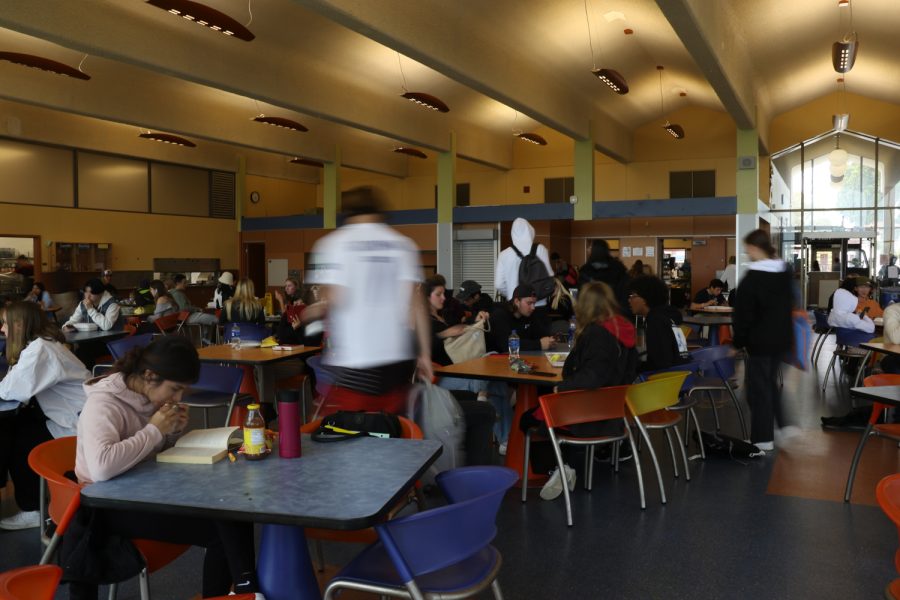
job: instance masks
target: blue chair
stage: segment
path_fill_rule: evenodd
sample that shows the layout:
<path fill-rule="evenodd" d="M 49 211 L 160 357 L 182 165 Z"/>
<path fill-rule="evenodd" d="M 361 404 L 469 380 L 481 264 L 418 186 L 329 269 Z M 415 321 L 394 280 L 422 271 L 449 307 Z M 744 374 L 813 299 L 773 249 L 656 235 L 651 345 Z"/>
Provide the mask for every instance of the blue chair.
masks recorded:
<path fill-rule="evenodd" d="M 208 415 L 208 409 L 221 406 L 228 408 L 225 423 L 226 427 L 230 421 L 231 414 L 240 391 L 244 370 L 237 366 L 219 365 L 201 362 L 199 381 L 191 386 L 189 394 L 183 396 L 182 403 L 188 406 L 202 408 L 204 412 L 204 427 L 209 428 Z"/>
<path fill-rule="evenodd" d="M 815 322 L 813 330 L 818 335 L 812 347 L 811 356 L 813 365 L 817 367 L 817 362 L 822 349 L 828 336 L 833 333 L 833 328 L 827 323 L 828 311 L 823 309 L 818 309 L 813 311 Z"/>
<path fill-rule="evenodd" d="M 114 360 L 119 360 L 130 350 L 136 347 L 144 348 L 149 345 L 155 334 L 142 334 L 140 335 L 135 335 L 108 342 L 107 345 L 109 351 Z"/>
<path fill-rule="evenodd" d="M 224 333 L 226 343 L 231 340 L 232 334 L 232 327 L 237 324 L 240 328 L 240 337 L 242 341 L 261 341 L 271 335 L 270 331 L 267 327 L 251 323 L 225 323 Z"/>
<path fill-rule="evenodd" d="M 721 345 L 698 349 L 691 352 L 692 359 L 700 365 L 701 376 L 694 378 L 691 393 L 698 392 L 705 392 L 712 408 L 715 421 L 716 432 L 721 430 L 720 422 L 715 401 L 712 395 L 712 391 L 724 391 L 728 393 L 737 412 L 741 427 L 742 439 L 748 439 L 748 435 L 745 421 L 741 406 L 734 390 L 738 385 L 735 375 L 735 359 L 733 355 L 733 349 L 729 346 Z M 720 367 L 715 366 L 717 362 L 721 362 Z"/>
<path fill-rule="evenodd" d="M 468 498 L 448 505 L 376 525 L 379 541 L 367 547 L 332 579 L 325 591 L 324 600 L 332 599 L 339 589 L 352 589 L 371 593 L 423 600 L 427 597 L 462 598 L 473 596 L 490 587 L 498 600 L 502 597 L 497 577 L 502 562 L 501 555 L 490 543 L 496 535 L 496 516 L 505 493 L 517 480 L 517 474 L 509 469 L 494 466 L 488 479 L 493 479 L 493 485 L 485 481 L 485 468 L 466 470 L 464 477 L 478 478 L 478 483 L 469 485 L 454 477 L 445 478 L 445 485 L 457 491 L 459 498 Z M 475 490 L 486 493 L 469 498 Z"/>
<path fill-rule="evenodd" d="M 458 503 L 496 492 L 498 488 L 503 486 L 502 480 L 512 477 L 513 483 L 519 478 L 513 470 L 505 467 L 491 466 L 469 466 L 449 470 L 439 473 L 436 477 L 436 483 L 449 503 Z"/>
<path fill-rule="evenodd" d="M 826 390 L 830 372 L 834 371 L 834 365 L 838 357 L 849 363 L 860 361 L 855 378 L 854 387 L 858 387 L 867 361 L 871 353 L 863 350 L 857 346 L 873 339 L 875 334 L 854 329 L 835 327 L 834 331 L 836 335 L 836 346 L 826 372 L 822 388 L 823 397 Z M 835 382 L 839 377 L 835 371 Z"/>

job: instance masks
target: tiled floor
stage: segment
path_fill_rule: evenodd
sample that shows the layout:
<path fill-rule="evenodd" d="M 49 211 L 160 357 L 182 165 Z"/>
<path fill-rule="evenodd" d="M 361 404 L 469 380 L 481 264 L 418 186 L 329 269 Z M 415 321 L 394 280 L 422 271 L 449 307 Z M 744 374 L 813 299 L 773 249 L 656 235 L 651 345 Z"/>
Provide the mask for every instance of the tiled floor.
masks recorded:
<path fill-rule="evenodd" d="M 596 470 L 593 493 L 578 487 L 573 495 L 574 528 L 566 528 L 563 498 L 546 503 L 533 491 L 525 505 L 511 492 L 501 507 L 496 544 L 505 558 L 500 580 L 507 598 L 696 598 L 765 599 L 812 598 L 868 599 L 880 597 L 885 584 L 896 576 L 892 560 L 897 547 L 897 531 L 874 504 L 874 484 L 884 475 L 898 471 L 900 452 L 893 444 L 873 439 L 863 458 L 851 505 L 842 502 L 845 479 L 858 434 L 823 432 L 819 426 L 819 416 L 844 414 L 849 400 L 832 385 L 823 401 L 817 388 L 816 375 L 785 368 L 785 405 L 792 423 L 802 426 L 804 434 L 771 456 L 742 463 L 723 458 L 691 461 L 693 481 L 673 480 L 666 455 L 661 453 L 669 502 L 662 506 L 645 452 L 643 458 L 648 507 L 640 510 L 633 463 L 626 463 L 617 476 L 606 466 Z M 151 578 L 155 599 L 192 599 L 199 586 L 200 551 L 193 550 Z M 40 552 L 34 531 L 0 534 L 0 570 L 36 562 Z M 353 555 L 354 547 L 331 544 L 325 546 L 328 563 L 335 566 Z M 725 432 L 737 433 L 736 420 L 727 405 L 720 411 Z M 119 597 L 124 600 L 138 597 L 135 584 L 123 585 Z M 712 424 L 710 409 L 701 410 L 701 421 Z M 822 372 L 830 355 L 828 346 L 823 353 Z"/>

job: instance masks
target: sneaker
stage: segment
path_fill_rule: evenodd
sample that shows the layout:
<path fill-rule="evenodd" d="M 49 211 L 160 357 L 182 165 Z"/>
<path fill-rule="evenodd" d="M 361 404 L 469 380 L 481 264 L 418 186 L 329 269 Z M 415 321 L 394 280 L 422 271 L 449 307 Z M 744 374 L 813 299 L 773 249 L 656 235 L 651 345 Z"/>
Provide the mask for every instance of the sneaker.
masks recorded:
<path fill-rule="evenodd" d="M 802 435 L 801 427 L 790 425 L 775 430 L 775 441 L 778 447 L 784 448 L 788 446 L 800 436 Z"/>
<path fill-rule="evenodd" d="M 540 497 L 545 500 L 552 500 L 558 497 L 562 492 L 562 482 L 558 467 L 551 474 L 549 479 L 540 492 Z M 574 490 L 576 475 L 575 470 L 564 464 L 565 469 L 567 484 L 570 491 Z"/>
<path fill-rule="evenodd" d="M 0 529 L 9 530 L 19 530 L 39 527 L 40 523 L 40 511 L 23 511 L 4 519 L 0 520 Z"/>
<path fill-rule="evenodd" d="M 498 454 L 502 456 L 506 456 L 507 452 L 508 443 L 500 443 L 498 449 Z"/>
<path fill-rule="evenodd" d="M 768 452 L 774 451 L 775 448 L 773 440 L 768 442 L 757 442 L 753 444 L 758 448 L 763 451 Z"/>
<path fill-rule="evenodd" d="M 618 458 L 619 462 L 626 462 L 633 459 L 633 454 L 632 449 L 630 444 L 624 443 L 620 445 Z"/>

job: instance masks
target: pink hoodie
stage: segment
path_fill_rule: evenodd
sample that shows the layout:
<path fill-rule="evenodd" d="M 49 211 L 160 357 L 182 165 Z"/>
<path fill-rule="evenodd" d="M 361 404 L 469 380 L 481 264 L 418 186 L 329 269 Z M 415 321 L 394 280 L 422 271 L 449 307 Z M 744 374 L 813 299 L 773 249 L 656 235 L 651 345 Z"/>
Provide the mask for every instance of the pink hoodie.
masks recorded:
<path fill-rule="evenodd" d="M 146 397 L 128 389 L 121 372 L 101 378 L 90 380 L 83 385 L 87 398 L 77 425 L 77 447 L 75 472 L 80 484 L 107 480 L 127 471 L 144 460 L 153 456 L 171 444 L 156 426 L 149 423 L 151 417 L 157 410 Z"/>

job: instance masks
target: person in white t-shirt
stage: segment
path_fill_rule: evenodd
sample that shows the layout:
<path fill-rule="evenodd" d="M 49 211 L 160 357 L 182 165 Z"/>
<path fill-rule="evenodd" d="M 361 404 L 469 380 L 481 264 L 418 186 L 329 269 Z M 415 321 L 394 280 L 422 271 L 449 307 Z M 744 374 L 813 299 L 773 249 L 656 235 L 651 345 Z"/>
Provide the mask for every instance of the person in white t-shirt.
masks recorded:
<path fill-rule="evenodd" d="M 521 261 L 520 255 L 525 256 L 529 254 L 534 243 L 535 234 L 533 226 L 525 219 L 520 217 L 515 219 L 511 227 L 511 246 L 503 250 L 498 257 L 495 270 L 495 288 L 502 296 L 508 300 L 512 299 L 514 290 L 519 286 L 519 268 Z M 537 244 L 535 255 L 546 265 L 548 275 L 553 275 L 554 271 L 550 263 L 548 249 L 542 244 Z M 548 299 L 544 298 L 537 301 L 535 307 L 545 307 Z"/>
<path fill-rule="evenodd" d="M 364 187 L 345 192 L 342 197 L 344 225 L 320 240 L 313 249 L 315 264 L 311 277 L 321 286 L 322 302 L 310 306 L 304 311 L 303 320 L 308 321 L 327 315 L 328 348 L 322 362 L 335 378 L 328 400 L 328 406 L 349 410 L 380 410 L 397 413 L 405 411 L 407 390 L 415 369 L 423 379 L 431 380 L 430 327 L 423 300 L 416 288 L 421 279 L 418 250 L 414 243 L 384 223 L 380 210 L 381 202 L 372 188 Z"/>

